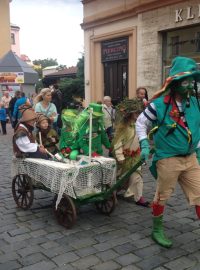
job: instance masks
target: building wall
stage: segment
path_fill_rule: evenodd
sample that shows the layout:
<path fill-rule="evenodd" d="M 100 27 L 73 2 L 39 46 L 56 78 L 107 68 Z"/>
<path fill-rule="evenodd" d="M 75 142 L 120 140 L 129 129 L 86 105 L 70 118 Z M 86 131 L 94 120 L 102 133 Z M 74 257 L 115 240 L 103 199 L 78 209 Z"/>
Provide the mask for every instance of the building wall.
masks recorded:
<path fill-rule="evenodd" d="M 138 30 L 138 38 L 137 42 L 139 50 L 138 49 L 137 73 L 138 85 L 145 85 L 149 90 L 151 94 L 156 90 L 160 88 L 162 84 L 162 31 L 174 29 L 180 29 L 183 27 L 190 26 L 198 24 L 200 29 L 200 2 L 197 0 L 192 0 L 188 1 L 183 1 L 179 3 L 162 8 L 157 8 L 159 9 L 149 11 L 139 15 Z M 181 15 L 182 21 L 176 21 L 176 10 L 179 10 L 182 9 Z M 193 19 L 187 19 L 189 14 L 195 15 Z M 191 10 L 187 9 L 191 6 Z"/>
<path fill-rule="evenodd" d="M 9 4 L 10 0 L 0 0 L 0 58 L 1 58 L 11 49 L 10 32 L 10 21 Z"/>
<path fill-rule="evenodd" d="M 92 101 L 97 101 L 103 99 L 104 88 L 103 75 L 103 66 L 101 62 L 101 42 L 106 40 L 111 39 L 117 38 L 123 36 L 129 36 L 129 70 L 133 70 L 136 65 L 136 42 L 137 30 L 135 25 L 137 25 L 137 18 L 132 17 L 125 20 L 121 24 L 121 21 L 113 22 L 103 25 L 96 27 L 91 31 L 90 29 L 84 32 L 85 56 L 85 92 L 86 104 Z M 129 96 L 133 97 L 135 92 L 132 90 L 136 88 L 136 72 L 132 72 L 129 78 Z"/>
<path fill-rule="evenodd" d="M 11 39 L 11 49 L 18 57 L 22 56 L 20 54 L 20 47 L 19 32 L 20 28 L 18 27 L 13 27 L 11 24 L 11 36 L 13 35 L 14 35 L 14 41 L 12 44 L 12 39 L 13 41 L 12 36 Z"/>
<path fill-rule="evenodd" d="M 83 0 L 84 10 L 84 17 L 82 27 L 84 29 L 85 51 L 85 76 L 86 104 L 91 101 L 102 100 L 104 89 L 103 66 L 101 62 L 101 41 L 112 39 L 116 37 L 129 36 L 129 97 L 135 96 L 135 91 L 138 86 L 144 86 L 148 89 L 150 96 L 161 87 L 163 80 L 163 32 L 175 29 L 180 29 L 184 27 L 193 25 L 200 26 L 200 4 L 199 0 L 164 0 L 160 1 L 150 0 L 94 0 Z"/>

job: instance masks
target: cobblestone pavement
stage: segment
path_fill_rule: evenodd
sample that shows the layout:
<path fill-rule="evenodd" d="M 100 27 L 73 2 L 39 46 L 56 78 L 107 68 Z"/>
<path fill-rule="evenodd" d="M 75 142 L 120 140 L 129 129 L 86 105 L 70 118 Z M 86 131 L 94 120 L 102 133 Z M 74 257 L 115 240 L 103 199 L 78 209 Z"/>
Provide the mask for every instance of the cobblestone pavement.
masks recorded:
<path fill-rule="evenodd" d="M 12 156 L 12 131 L 10 128 L 7 136 L 0 135 L 0 270 L 10 270 L 14 269 L 33 270 L 67 269 L 68 270 L 82 269 L 101 270 L 112 270 L 116 269 L 131 270 L 136 270 L 140 269 L 147 270 L 153 269 L 158 270 L 162 270 L 166 269 L 177 270 L 187 269 L 200 270 L 200 223 L 196 218 L 194 209 L 188 206 L 182 192 L 178 188 L 170 200 L 167 207 L 165 217 L 165 230 L 168 236 L 173 238 L 174 244 L 171 249 L 166 249 L 159 246 L 152 241 L 150 237 L 152 222 L 150 209 L 145 208 L 120 200 L 115 210 L 110 217 L 104 216 L 97 212 L 93 205 L 88 205 L 80 208 L 77 221 L 75 225 L 71 230 L 67 230 L 61 226 L 57 224 L 51 207 L 44 209 L 35 209 L 35 208 L 50 204 L 53 198 L 53 194 L 42 191 L 36 191 L 33 205 L 31 209 L 26 211 L 17 208 L 13 199 L 11 191 L 11 181 L 12 183 L 10 168 Z M 155 182 L 151 177 L 146 168 L 144 174 L 144 196 L 150 200 L 152 199 L 155 187 Z"/>

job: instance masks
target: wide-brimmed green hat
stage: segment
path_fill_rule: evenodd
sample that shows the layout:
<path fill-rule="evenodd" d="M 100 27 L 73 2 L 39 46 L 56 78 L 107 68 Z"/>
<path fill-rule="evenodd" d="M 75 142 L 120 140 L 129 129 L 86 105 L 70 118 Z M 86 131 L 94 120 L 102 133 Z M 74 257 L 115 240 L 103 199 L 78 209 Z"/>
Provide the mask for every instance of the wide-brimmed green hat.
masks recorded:
<path fill-rule="evenodd" d="M 153 98 L 155 98 L 159 96 L 167 90 L 169 89 L 173 81 L 177 81 L 185 79 L 183 78 L 193 77 L 196 81 L 200 81 L 200 71 L 196 62 L 196 61 L 190 58 L 179 56 L 178 56 L 172 60 L 172 63 L 170 71 L 169 70 L 169 75 L 164 84 L 162 88 L 154 94 Z"/>
<path fill-rule="evenodd" d="M 104 114 L 102 110 L 102 105 L 100 104 L 94 103 L 90 103 L 87 110 L 89 111 L 89 109 L 92 109 L 93 110 L 93 114 L 94 116 L 99 117 L 103 116 Z"/>

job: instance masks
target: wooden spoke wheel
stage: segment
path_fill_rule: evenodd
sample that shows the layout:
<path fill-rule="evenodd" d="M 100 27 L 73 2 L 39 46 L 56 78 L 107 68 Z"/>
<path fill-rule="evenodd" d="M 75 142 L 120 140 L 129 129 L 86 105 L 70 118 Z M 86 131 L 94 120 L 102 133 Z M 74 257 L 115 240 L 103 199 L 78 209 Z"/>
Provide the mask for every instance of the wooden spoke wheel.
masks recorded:
<path fill-rule="evenodd" d="M 107 200 L 100 201 L 95 203 L 97 210 L 101 213 L 106 215 L 110 215 L 114 210 L 116 205 L 117 200 L 116 199 L 116 195 L 117 194 L 113 193 L 110 198 L 106 199 Z"/>
<path fill-rule="evenodd" d="M 12 191 L 13 197 L 18 207 L 23 209 L 26 210 L 30 208 L 33 202 L 34 196 L 33 186 L 32 183 L 31 178 L 26 175 L 22 174 L 21 174 L 14 176 L 12 183 Z"/>
<path fill-rule="evenodd" d="M 57 208 L 57 210 L 55 204 L 57 199 L 57 195 L 56 194 L 54 201 L 54 213 L 59 224 L 63 226 L 68 229 L 72 227 L 75 224 L 77 216 L 76 212 L 76 208 L 73 201 L 69 196 L 65 195 L 62 198 Z"/>

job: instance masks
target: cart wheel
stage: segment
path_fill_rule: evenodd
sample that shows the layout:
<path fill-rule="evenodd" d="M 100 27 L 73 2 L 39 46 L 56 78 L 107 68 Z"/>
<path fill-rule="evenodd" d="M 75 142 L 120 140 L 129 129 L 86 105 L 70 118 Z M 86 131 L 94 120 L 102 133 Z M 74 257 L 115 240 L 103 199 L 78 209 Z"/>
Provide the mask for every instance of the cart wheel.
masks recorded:
<path fill-rule="evenodd" d="M 76 208 L 73 201 L 69 196 L 65 195 L 62 198 L 56 210 L 55 204 L 57 199 L 57 194 L 54 199 L 54 213 L 59 224 L 63 226 L 68 229 L 72 227 L 75 224 L 77 216 L 76 212 Z"/>
<path fill-rule="evenodd" d="M 26 210 L 30 208 L 33 202 L 34 194 L 33 187 L 32 183 L 31 178 L 26 175 L 22 174 L 21 174 L 14 176 L 12 183 L 12 191 L 13 197 L 18 207 L 23 209 Z"/>
<path fill-rule="evenodd" d="M 116 198 L 116 194 L 114 192 L 109 199 L 101 201 L 95 203 L 96 209 L 103 214 L 108 215 L 110 215 L 114 210 L 117 202 Z"/>

